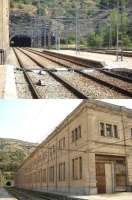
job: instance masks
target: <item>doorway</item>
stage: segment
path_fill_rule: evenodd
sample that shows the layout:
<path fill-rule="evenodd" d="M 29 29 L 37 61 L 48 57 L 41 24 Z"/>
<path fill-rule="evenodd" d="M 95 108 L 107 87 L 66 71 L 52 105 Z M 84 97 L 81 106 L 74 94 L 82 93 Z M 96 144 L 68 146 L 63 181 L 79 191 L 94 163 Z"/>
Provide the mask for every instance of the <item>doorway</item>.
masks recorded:
<path fill-rule="evenodd" d="M 115 192 L 126 191 L 126 171 L 125 158 L 116 157 L 110 156 L 96 156 L 96 184 L 98 193 L 110 193 Z"/>

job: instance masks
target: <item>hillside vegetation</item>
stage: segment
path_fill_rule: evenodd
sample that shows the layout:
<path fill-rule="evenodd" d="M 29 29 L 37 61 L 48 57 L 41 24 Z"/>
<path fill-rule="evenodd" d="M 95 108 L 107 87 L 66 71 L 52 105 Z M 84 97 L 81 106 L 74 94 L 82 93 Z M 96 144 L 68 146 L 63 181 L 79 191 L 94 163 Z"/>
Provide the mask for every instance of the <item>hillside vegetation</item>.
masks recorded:
<path fill-rule="evenodd" d="M 117 20 L 119 24 L 119 37 L 120 41 L 122 40 L 124 47 L 131 47 L 132 45 L 132 1 L 130 0 L 62 0 L 20 0 L 10 0 L 11 10 L 13 12 L 20 10 L 24 11 L 26 15 L 27 14 L 33 16 L 37 14 L 46 17 L 46 19 L 51 21 L 52 26 L 55 27 L 56 23 L 58 23 L 61 31 L 64 33 L 62 35 L 63 39 L 63 43 L 75 43 L 75 21 L 73 25 L 70 25 L 70 22 L 62 21 L 64 22 L 54 22 L 53 19 L 60 16 L 71 17 L 75 18 L 76 9 L 80 10 L 79 11 L 80 18 L 87 19 L 82 22 L 81 20 L 81 45 L 89 47 L 102 47 L 102 46 L 106 47 L 110 45 L 115 48 L 116 42 L 116 36 Z M 72 30 L 68 32 L 68 37 L 66 40 L 65 32 L 66 34 L 67 29 Z M 93 24 L 92 27 L 88 24 L 90 22 L 87 20 L 91 20 Z M 117 13 L 117 5 L 119 9 Z"/>
<path fill-rule="evenodd" d="M 17 168 L 24 159 L 36 148 L 37 144 L 21 141 L 20 140 L 8 139 L 0 138 L 0 173 L 4 178 L 4 180 L 10 180 L 14 178 L 14 172 L 15 172 Z"/>
<path fill-rule="evenodd" d="M 40 10 L 42 14 L 46 14 L 51 13 L 51 9 L 52 10 L 52 14 L 58 14 L 58 12 L 65 13 L 73 13 L 73 9 L 77 7 L 77 5 L 81 8 L 79 9 L 83 9 L 83 13 L 88 14 L 89 14 L 89 11 L 92 7 L 92 9 L 99 8 L 106 9 L 106 7 L 109 9 L 114 8 L 117 6 L 117 2 L 119 2 L 119 5 L 123 4 L 127 7 L 130 7 L 128 6 L 132 5 L 131 0 L 62 0 L 64 1 L 60 0 L 10 0 L 11 9 L 17 8 L 18 9 L 25 9 L 27 6 L 32 9 L 34 7 L 35 10 Z"/>

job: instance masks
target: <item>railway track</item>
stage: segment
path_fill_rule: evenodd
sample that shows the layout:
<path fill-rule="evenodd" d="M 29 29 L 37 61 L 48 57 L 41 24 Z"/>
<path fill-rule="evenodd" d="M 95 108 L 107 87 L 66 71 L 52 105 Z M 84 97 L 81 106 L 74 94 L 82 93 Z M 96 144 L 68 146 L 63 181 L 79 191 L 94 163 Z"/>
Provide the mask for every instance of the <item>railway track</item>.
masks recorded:
<path fill-rule="evenodd" d="M 26 194 L 23 192 L 19 190 L 13 189 L 10 188 L 9 190 L 9 188 L 7 189 L 10 194 L 18 200 L 33 200 L 33 198 L 27 194 Z M 35 199 L 34 198 L 34 200 L 35 200 Z"/>
<path fill-rule="evenodd" d="M 29 51 L 34 52 L 41 56 L 59 64 L 63 65 L 64 67 L 68 67 L 67 65 L 59 61 L 63 60 L 61 61 L 67 61 L 72 63 L 75 64 L 75 69 L 73 66 L 72 68 L 76 70 L 80 69 L 78 67 L 82 68 L 83 67 L 88 68 L 92 68 L 93 66 L 93 65 L 87 64 L 83 65 L 85 64 L 81 61 L 82 60 L 84 59 L 80 59 L 79 63 L 78 61 L 71 60 L 74 58 L 73 57 L 72 55 L 70 60 L 70 58 L 69 55 L 67 59 L 67 55 L 63 55 L 63 59 L 62 56 L 62 54 L 59 54 L 47 51 L 43 51 L 43 52 L 35 50 L 29 49 L 27 50 L 31 50 Z M 99 68 L 99 64 L 94 62 L 94 66 L 94 70 L 104 74 L 108 75 L 112 77 L 117 78 L 121 80 L 126 81 L 132 83 L 132 79 L 122 75 L 119 75 L 113 72 L 106 70 L 108 69 L 103 69 Z M 61 60 L 54 60 L 54 58 L 57 58 Z M 49 57 L 45 57 L 48 55 L 49 55 Z M 100 65 L 101 67 L 101 64 Z M 69 67 L 70 69 L 70 66 Z"/>
<path fill-rule="evenodd" d="M 29 58 L 35 63 L 37 67 L 36 70 L 39 69 L 46 71 L 46 74 L 47 72 L 49 79 L 50 77 L 50 82 L 52 82 L 52 89 L 53 91 L 53 86 L 57 85 L 61 89 L 59 90 L 63 89 L 65 94 L 63 96 L 61 92 L 59 97 L 62 98 L 64 97 L 65 98 L 67 97 L 72 98 L 87 99 L 88 97 L 80 91 L 77 89 L 71 84 L 70 84 L 65 80 L 61 77 L 55 74 L 53 71 L 49 70 L 43 65 L 35 59 L 33 57 L 29 56 L 26 54 L 20 49 L 14 49 L 15 54 L 21 67 L 21 69 L 24 73 L 26 77 L 32 92 L 39 94 L 35 97 L 40 98 L 46 98 L 39 92 L 38 91 L 36 85 L 36 81 L 33 80 L 33 78 L 31 78 L 32 68 L 28 69 L 24 66 L 22 59 L 19 55 L 19 51 L 25 55 Z M 39 74 L 38 76 L 40 76 Z"/>
<path fill-rule="evenodd" d="M 33 98 L 36 99 L 40 99 L 41 98 L 38 92 L 35 87 L 33 82 L 28 73 L 25 69 L 24 65 L 22 61 L 18 55 L 15 49 L 14 48 L 14 52 L 20 66 L 24 74 L 26 80 L 28 84 L 30 90 Z"/>
<path fill-rule="evenodd" d="M 96 68 L 97 69 L 90 68 L 90 66 L 85 65 L 85 69 L 84 67 L 84 63 L 83 62 L 81 66 L 81 61 L 78 62 L 73 60 L 71 61 L 68 55 L 68 58 L 66 58 L 63 54 L 63 58 L 62 59 L 62 55 L 55 53 L 45 51 L 43 52 L 38 51 L 30 49 L 25 49 L 24 51 L 30 52 L 39 56 L 42 58 L 45 58 L 53 62 L 54 63 L 56 63 L 62 67 L 62 66 L 68 68 L 66 69 L 71 69 L 75 71 L 77 73 L 81 75 L 86 78 L 90 79 L 102 85 L 118 92 L 126 96 L 131 97 L 132 97 L 132 79 L 124 76 L 123 75 L 119 75 L 115 73 L 108 71 L 108 70 Z M 91 74 L 91 69 L 93 69 L 93 71 Z M 87 68 L 90 69 L 90 70 L 87 70 Z M 74 63 L 74 66 L 71 66 L 73 65 Z M 72 60 L 72 57 L 71 58 Z M 72 65 L 71 64 L 72 62 Z"/>
<path fill-rule="evenodd" d="M 19 200 L 74 200 L 74 197 L 71 198 L 71 197 L 60 195 L 62 194 L 56 194 L 44 192 L 32 191 L 30 190 L 20 189 L 13 187 L 14 188 L 9 188 L 7 189 L 9 193 Z"/>
<path fill-rule="evenodd" d="M 57 199 L 46 196 L 46 195 L 31 191 L 24 190 L 22 189 L 12 188 L 8 188 L 8 192 L 16 198 L 18 199 L 16 200 L 57 200 Z"/>

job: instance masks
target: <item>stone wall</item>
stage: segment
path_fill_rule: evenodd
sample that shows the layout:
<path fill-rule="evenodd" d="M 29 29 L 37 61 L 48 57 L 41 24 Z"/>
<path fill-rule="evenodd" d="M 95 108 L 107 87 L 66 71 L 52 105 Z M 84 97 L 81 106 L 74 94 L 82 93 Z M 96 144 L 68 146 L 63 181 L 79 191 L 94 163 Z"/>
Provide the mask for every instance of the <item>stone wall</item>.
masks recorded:
<path fill-rule="evenodd" d="M 8 0 L 0 0 L 0 49 L 5 49 L 5 50 L 9 48 L 9 4 Z"/>

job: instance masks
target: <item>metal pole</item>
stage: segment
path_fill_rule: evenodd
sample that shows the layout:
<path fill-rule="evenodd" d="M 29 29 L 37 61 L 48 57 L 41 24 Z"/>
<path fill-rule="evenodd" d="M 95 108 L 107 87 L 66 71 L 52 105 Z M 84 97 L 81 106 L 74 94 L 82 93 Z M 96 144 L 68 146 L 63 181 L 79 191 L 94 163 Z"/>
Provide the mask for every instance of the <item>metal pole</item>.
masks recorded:
<path fill-rule="evenodd" d="M 116 51 L 117 61 L 119 61 L 119 0 L 117 0 L 117 25 L 116 29 L 117 35 L 117 44 Z"/>
<path fill-rule="evenodd" d="M 48 37 L 48 49 L 51 49 L 51 22 L 49 22 Z"/>
<path fill-rule="evenodd" d="M 123 2 L 121 2 L 121 61 L 123 61 L 123 37 L 124 33 L 123 22 L 123 10 L 124 12 L 123 6 Z"/>
<path fill-rule="evenodd" d="M 58 35 L 58 50 L 60 50 L 60 32 Z"/>
<path fill-rule="evenodd" d="M 57 30 L 56 28 L 55 38 L 56 46 L 56 50 L 58 50 L 58 35 Z"/>
<path fill-rule="evenodd" d="M 79 20 L 80 16 L 79 18 L 79 8 L 80 7 L 76 6 L 76 54 L 77 54 L 79 50 L 80 52 L 80 33 L 79 28 L 80 30 Z"/>
<path fill-rule="evenodd" d="M 45 24 L 44 33 L 44 47 L 46 50 L 47 44 L 47 26 Z"/>
<path fill-rule="evenodd" d="M 110 22 L 109 27 L 109 49 L 111 49 L 112 45 L 112 27 Z"/>
<path fill-rule="evenodd" d="M 68 27 L 67 29 L 66 38 L 67 50 L 69 48 L 69 44 L 68 33 Z"/>
<path fill-rule="evenodd" d="M 40 11 L 41 5 L 40 0 L 39 0 L 38 5 L 38 18 L 37 22 L 38 26 L 37 30 L 38 44 L 38 48 L 42 47 L 41 46 L 41 38 L 42 34 L 41 30 L 40 26 L 41 28 L 41 23 L 39 22 L 41 22 L 40 18 L 41 14 Z"/>

